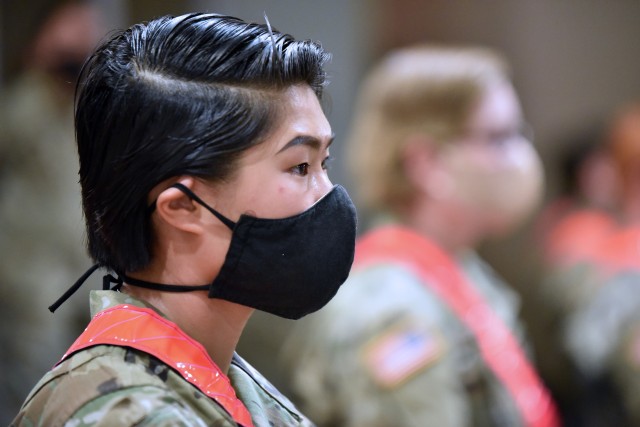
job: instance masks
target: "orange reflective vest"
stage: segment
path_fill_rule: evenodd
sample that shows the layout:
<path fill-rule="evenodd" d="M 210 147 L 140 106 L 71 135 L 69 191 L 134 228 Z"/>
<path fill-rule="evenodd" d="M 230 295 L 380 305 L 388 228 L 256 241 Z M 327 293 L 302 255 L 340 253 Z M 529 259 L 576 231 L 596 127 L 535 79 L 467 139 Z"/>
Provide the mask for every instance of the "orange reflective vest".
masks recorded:
<path fill-rule="evenodd" d="M 556 267 L 569 267 L 578 263 L 586 263 L 592 265 L 595 269 L 598 279 L 602 282 L 622 271 L 640 271 L 640 226 L 634 223 L 630 224 L 620 224 L 609 214 L 593 209 L 584 209 L 566 215 L 554 228 L 549 234 L 545 248 L 549 264 Z"/>
<path fill-rule="evenodd" d="M 508 391 L 519 409 L 523 419 L 528 427 L 555 427 L 560 425 L 556 409 L 550 395 L 530 363 L 521 347 L 509 329 L 468 281 L 452 258 L 441 249 L 413 231 L 397 226 L 388 226 L 371 232 L 362 237 L 357 244 L 354 265 L 356 269 L 379 263 L 390 262 L 403 266 L 417 275 L 428 288 L 439 296 L 473 334 L 485 362 Z"/>
<path fill-rule="evenodd" d="M 602 211 L 593 209 L 582 209 L 567 214 L 549 231 L 544 247 L 547 262 L 553 266 L 569 266 L 579 262 L 592 261 L 597 258 L 601 246 L 618 227 L 615 220 L 608 214 Z"/>
<path fill-rule="evenodd" d="M 107 309 L 97 314 L 63 357 L 61 361 L 78 351 L 95 345 L 110 345 L 133 348 L 154 356 L 177 371 L 181 376 L 219 404 L 229 413 L 238 424 L 244 427 L 253 427 L 250 414 L 242 402 L 237 398 L 228 378 L 213 361 L 201 344 L 189 337 L 175 324 L 162 317 L 151 309 L 123 304 Z"/>

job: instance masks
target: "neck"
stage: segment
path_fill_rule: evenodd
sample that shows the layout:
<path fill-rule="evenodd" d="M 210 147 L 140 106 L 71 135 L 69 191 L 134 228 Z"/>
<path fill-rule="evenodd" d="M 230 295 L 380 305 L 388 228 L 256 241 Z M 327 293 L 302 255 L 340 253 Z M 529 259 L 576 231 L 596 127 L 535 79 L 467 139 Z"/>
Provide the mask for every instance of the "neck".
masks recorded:
<path fill-rule="evenodd" d="M 124 284 L 122 291 L 146 302 L 155 307 L 170 320 L 178 325 L 184 332 L 203 346 L 211 358 L 224 373 L 228 373 L 229 366 L 241 334 L 251 314 L 253 309 L 220 299 L 209 299 L 206 291 L 198 291 L 182 293 L 161 292 L 132 286 Z"/>
<path fill-rule="evenodd" d="M 439 202 L 430 200 L 425 198 L 419 198 L 411 203 L 403 212 L 402 216 L 406 225 L 433 241 L 446 251 L 453 254 L 470 247 L 474 247 L 478 240 L 477 235 L 474 230 L 472 222 L 463 217 L 460 217 L 458 212 L 454 210 L 449 210 Z"/>
<path fill-rule="evenodd" d="M 220 299 L 210 299 L 206 290 L 183 292 L 168 292 L 132 286 L 125 283 L 122 290 L 154 306 L 179 327 L 184 332 L 203 346 L 211 358 L 223 372 L 227 373 L 237 344 L 244 328 L 253 310 L 252 308 Z M 194 251 L 193 247 L 202 247 L 204 243 L 201 235 L 178 232 L 171 228 L 160 226 L 156 245 L 152 262 L 142 270 L 126 274 L 132 278 L 154 283 L 176 285 L 207 285 L 219 273 L 229 242 L 229 235 L 221 239 L 223 244 L 209 242 L 206 247 L 214 249 Z"/>

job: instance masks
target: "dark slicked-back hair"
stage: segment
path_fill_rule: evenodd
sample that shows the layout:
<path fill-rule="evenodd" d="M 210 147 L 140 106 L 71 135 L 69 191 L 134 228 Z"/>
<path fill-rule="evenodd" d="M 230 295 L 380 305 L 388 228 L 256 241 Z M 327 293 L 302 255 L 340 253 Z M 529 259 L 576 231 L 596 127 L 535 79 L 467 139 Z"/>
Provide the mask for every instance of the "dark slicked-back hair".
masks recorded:
<path fill-rule="evenodd" d="M 298 84 L 309 85 L 320 99 L 326 79 L 323 67 L 329 56 L 316 42 L 298 41 L 265 25 L 247 23 L 237 18 L 212 14 L 190 14 L 177 17 L 163 17 L 144 24 L 139 24 L 117 34 L 101 45 L 85 64 L 78 83 L 75 122 L 80 164 L 80 178 L 90 254 L 98 264 L 119 272 L 136 271 L 150 263 L 153 235 L 148 208 L 148 194 L 157 184 L 171 177 L 190 174 L 216 183 L 232 175 L 239 156 L 247 149 L 264 141 L 279 123 L 283 112 L 281 99 L 285 89 Z"/>

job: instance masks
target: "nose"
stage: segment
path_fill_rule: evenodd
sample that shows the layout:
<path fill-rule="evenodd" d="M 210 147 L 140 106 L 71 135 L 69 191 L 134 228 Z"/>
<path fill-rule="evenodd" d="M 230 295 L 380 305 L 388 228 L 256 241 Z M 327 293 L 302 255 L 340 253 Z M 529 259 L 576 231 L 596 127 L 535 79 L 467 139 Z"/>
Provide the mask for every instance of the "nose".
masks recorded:
<path fill-rule="evenodd" d="M 320 174 L 316 180 L 316 183 L 314 191 L 314 202 L 316 202 L 328 193 L 333 187 L 333 185 L 326 171 L 322 171 L 325 172 Z"/>

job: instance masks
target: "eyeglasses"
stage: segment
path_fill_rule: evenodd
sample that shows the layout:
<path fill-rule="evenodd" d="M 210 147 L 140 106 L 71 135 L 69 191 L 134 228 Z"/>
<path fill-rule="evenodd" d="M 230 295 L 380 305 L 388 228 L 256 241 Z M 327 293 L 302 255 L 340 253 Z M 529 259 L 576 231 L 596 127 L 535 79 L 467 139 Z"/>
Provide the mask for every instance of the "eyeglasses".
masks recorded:
<path fill-rule="evenodd" d="M 470 142 L 472 141 L 490 145 L 493 146 L 500 146 L 512 141 L 515 139 L 525 139 L 531 142 L 534 142 L 534 134 L 533 129 L 528 122 L 522 122 L 517 128 L 511 129 L 469 129 L 463 133 L 463 139 Z"/>

